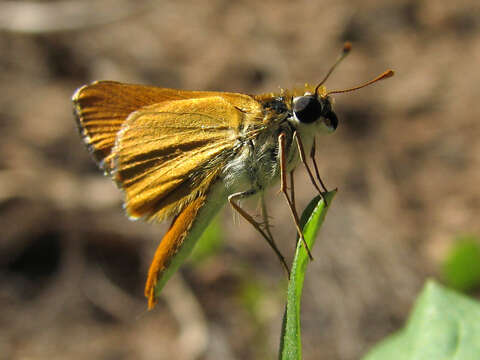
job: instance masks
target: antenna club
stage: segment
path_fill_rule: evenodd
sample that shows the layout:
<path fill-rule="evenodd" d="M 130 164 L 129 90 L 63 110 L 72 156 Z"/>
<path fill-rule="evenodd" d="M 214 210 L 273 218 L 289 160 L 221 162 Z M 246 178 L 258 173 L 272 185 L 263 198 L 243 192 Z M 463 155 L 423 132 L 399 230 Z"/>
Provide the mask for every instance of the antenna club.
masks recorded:
<path fill-rule="evenodd" d="M 390 70 L 385 71 L 383 78 L 384 79 L 389 78 L 394 76 L 395 72 L 393 70 L 389 69 Z"/>
<path fill-rule="evenodd" d="M 343 54 L 347 54 L 351 51 L 352 47 L 352 43 L 348 41 L 347 40 L 344 44 L 343 50 Z"/>

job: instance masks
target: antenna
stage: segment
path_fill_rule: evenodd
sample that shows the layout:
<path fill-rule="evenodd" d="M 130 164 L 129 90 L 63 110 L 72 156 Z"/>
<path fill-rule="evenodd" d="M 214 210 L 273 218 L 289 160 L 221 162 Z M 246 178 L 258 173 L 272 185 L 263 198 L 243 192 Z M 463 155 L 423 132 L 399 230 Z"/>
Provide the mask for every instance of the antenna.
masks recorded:
<path fill-rule="evenodd" d="M 343 59 L 348 55 L 351 50 L 352 46 L 350 42 L 345 42 L 341 53 L 335 62 L 331 67 L 321 82 L 316 86 L 315 90 L 315 94 L 318 95 L 317 93 L 319 88 L 324 84 L 334 70 Z"/>
<path fill-rule="evenodd" d="M 335 90 L 327 92 L 326 96 L 325 97 L 331 94 L 342 93 L 344 93 L 354 91 L 370 85 L 374 83 L 391 77 L 394 75 L 394 71 L 389 69 L 383 73 L 372 80 L 369 81 L 361 85 L 354 87 L 341 90 Z"/>

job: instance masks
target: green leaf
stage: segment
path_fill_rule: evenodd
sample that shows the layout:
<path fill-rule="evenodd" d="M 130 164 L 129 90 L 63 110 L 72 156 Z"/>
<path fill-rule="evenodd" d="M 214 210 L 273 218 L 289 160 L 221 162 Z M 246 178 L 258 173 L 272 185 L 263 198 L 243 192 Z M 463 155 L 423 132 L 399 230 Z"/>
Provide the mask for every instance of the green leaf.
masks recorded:
<path fill-rule="evenodd" d="M 287 294 L 287 303 L 283 321 L 280 350 L 280 359 L 285 360 L 294 360 L 301 359 L 302 347 L 301 343 L 300 320 L 300 304 L 306 268 L 309 261 L 308 254 L 301 241 L 297 238 L 297 247 L 294 259 L 292 265 Z M 318 196 L 311 201 L 302 214 L 300 221 L 304 236 L 310 250 L 312 250 L 316 239 L 316 235 L 320 227 L 323 222 L 327 211 L 337 190 L 326 193 L 325 197 L 329 206 L 327 208 L 322 198 Z"/>
<path fill-rule="evenodd" d="M 480 303 L 439 285 L 433 281 L 429 281 L 418 299 L 405 328 L 396 334 L 386 339 L 372 349 L 363 360 L 415 360 L 419 359 L 434 360 L 480 360 Z"/>
<path fill-rule="evenodd" d="M 480 242 L 478 238 L 472 235 L 466 235 L 457 239 L 448 254 L 443 264 L 443 276 L 447 285 L 457 290 L 464 292 L 468 292 L 480 287 Z"/>

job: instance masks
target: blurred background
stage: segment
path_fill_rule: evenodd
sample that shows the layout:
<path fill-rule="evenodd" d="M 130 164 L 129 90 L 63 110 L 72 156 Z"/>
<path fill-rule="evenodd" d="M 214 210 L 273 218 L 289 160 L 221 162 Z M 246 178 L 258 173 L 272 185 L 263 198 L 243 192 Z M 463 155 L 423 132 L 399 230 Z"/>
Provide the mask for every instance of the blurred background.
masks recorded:
<path fill-rule="evenodd" d="M 374 344 L 403 325 L 415 298 L 428 276 L 478 296 L 478 257 L 465 268 L 461 254 L 478 254 L 480 195 L 480 109 L 478 102 L 480 43 L 480 3 L 476 0 L 450 2 L 402 0 L 372 1 L 184 1 L 68 0 L 62 1 L 0 1 L 0 228 L 0 359 L 276 359 L 286 290 L 285 275 L 272 251 L 252 228 L 226 208 L 202 240 L 191 260 L 169 281 L 155 310 L 147 313 L 143 290 L 148 265 L 167 226 L 130 221 L 123 215 L 121 193 L 96 167 L 78 136 L 72 114 L 71 95 L 80 85 L 102 79 L 194 90 L 222 90 L 256 94 L 320 81 L 347 39 L 353 42 L 353 52 L 327 82 L 328 89 L 349 87 L 370 79 L 389 68 L 396 70 L 396 77 L 357 92 L 335 96 L 339 126 L 335 134 L 318 139 L 318 156 L 321 173 L 328 186 L 340 188 L 313 250 L 315 260 L 308 268 L 303 298 L 302 331 L 305 359 L 357 359 Z M 290 260 L 293 254 L 295 233 L 286 204 L 273 188 L 268 199 L 277 242 Z M 296 174 L 298 208 L 302 209 L 316 193 L 302 168 Z M 255 202 L 248 209 L 259 213 Z"/>

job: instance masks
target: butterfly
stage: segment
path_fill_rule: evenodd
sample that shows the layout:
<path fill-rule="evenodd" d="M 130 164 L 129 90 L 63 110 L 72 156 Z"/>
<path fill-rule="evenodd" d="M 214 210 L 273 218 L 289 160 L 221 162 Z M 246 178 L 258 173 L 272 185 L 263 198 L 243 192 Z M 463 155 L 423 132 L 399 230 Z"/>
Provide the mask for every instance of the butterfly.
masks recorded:
<path fill-rule="evenodd" d="M 287 271 L 288 267 L 271 234 L 263 195 L 264 191 L 278 181 L 289 206 L 298 232 L 310 256 L 310 252 L 303 238 L 295 206 L 293 187 L 293 171 L 300 162 L 305 163 L 310 179 L 321 195 L 326 191 L 315 162 L 315 177 L 307 162 L 306 153 L 314 160 L 316 135 L 334 132 L 339 122 L 333 108 L 331 94 L 353 91 L 393 75 L 393 71 L 389 70 L 363 85 L 343 90 L 327 91 L 323 84 L 336 66 L 350 51 L 351 45 L 347 42 L 342 53 L 323 80 L 316 86 L 305 85 L 305 88 L 258 95 L 229 92 L 178 90 L 151 86 L 127 84 L 111 81 L 99 81 L 79 88 L 73 95 L 74 110 L 80 135 L 100 168 L 113 179 L 125 195 L 124 207 L 130 218 L 157 222 L 172 217 L 173 221 L 157 248 L 149 271 L 145 289 L 149 310 L 155 306 L 161 289 L 190 253 L 205 228 L 226 202 L 257 229 L 272 248 Z M 239 200 L 259 194 L 262 201 L 263 223 L 258 222 L 240 206 Z M 287 190 L 287 174 L 291 181 L 291 194 Z"/>

